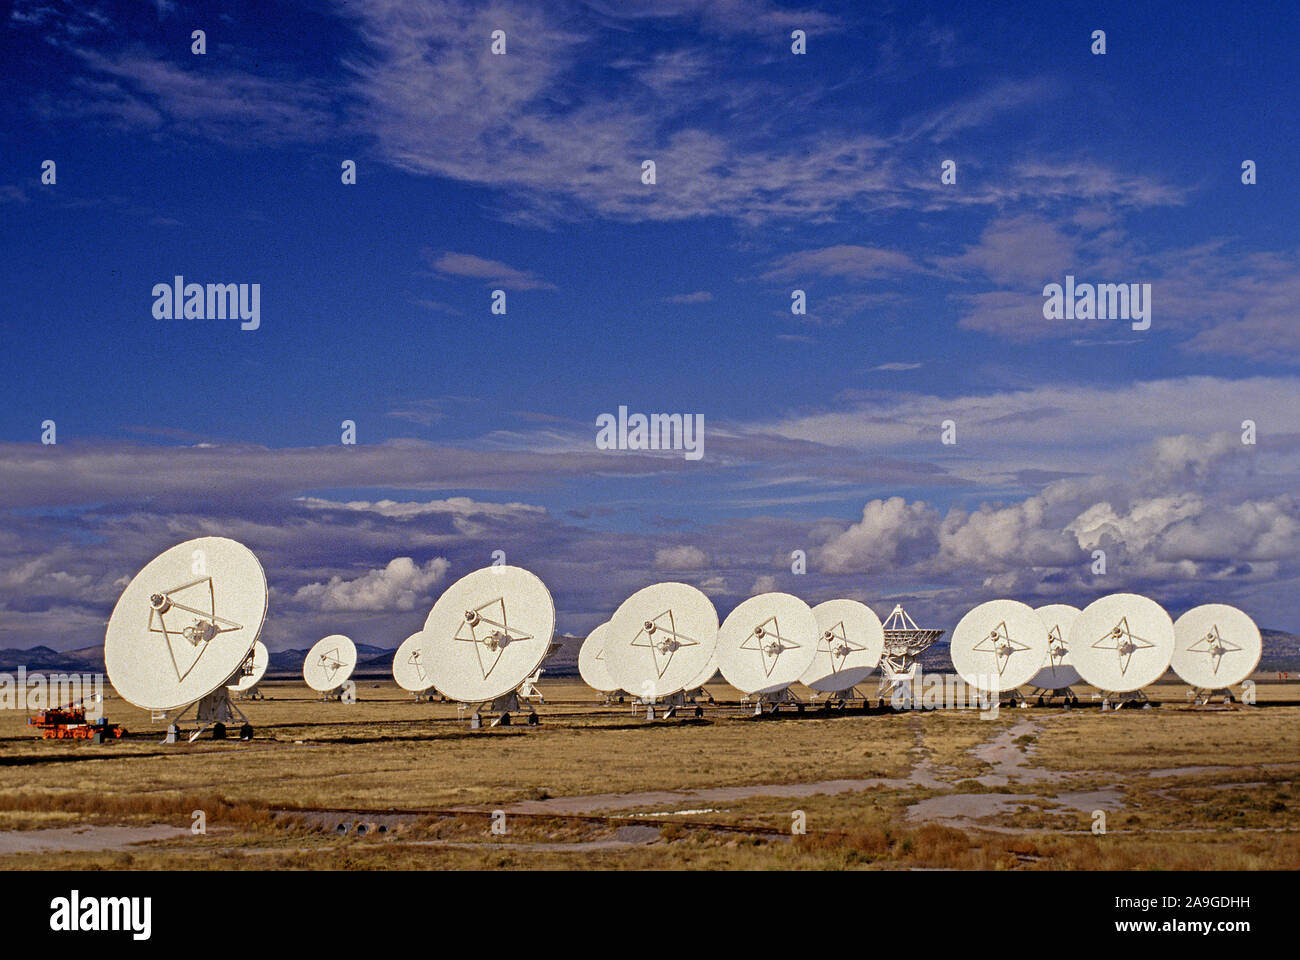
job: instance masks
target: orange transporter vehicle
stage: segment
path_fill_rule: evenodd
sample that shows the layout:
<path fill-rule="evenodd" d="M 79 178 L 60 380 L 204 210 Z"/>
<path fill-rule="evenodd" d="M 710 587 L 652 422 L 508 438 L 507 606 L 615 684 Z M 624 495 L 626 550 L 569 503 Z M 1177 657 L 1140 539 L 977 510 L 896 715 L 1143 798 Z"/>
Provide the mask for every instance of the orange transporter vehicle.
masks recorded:
<path fill-rule="evenodd" d="M 42 739 L 93 739 L 97 733 L 102 733 L 102 739 L 120 739 L 125 731 L 120 725 L 109 723 L 103 720 L 93 724 L 86 722 L 84 707 L 61 707 L 44 710 L 36 717 L 27 719 L 28 725 L 34 725 L 42 730 Z"/>

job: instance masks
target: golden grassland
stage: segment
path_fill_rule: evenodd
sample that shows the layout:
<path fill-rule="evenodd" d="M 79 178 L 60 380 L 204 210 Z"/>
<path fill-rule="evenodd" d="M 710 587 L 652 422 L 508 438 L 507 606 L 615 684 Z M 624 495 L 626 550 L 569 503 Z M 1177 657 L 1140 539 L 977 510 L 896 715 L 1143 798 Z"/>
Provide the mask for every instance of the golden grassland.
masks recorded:
<path fill-rule="evenodd" d="M 126 848 L 19 854 L 0 846 L 0 868 L 183 869 L 669 868 L 1292 869 L 1300 865 L 1300 803 L 1296 782 L 1300 707 L 1268 704 L 1300 697 L 1300 685 L 1259 684 L 1260 707 L 1218 712 L 1188 711 L 1179 685 L 1149 690 L 1162 707 L 1102 714 L 1083 696 L 1084 708 L 1002 709 L 994 720 L 972 711 L 784 714 L 776 718 L 749 718 L 725 685 L 710 688 L 728 707 L 706 707 L 704 720 L 647 723 L 627 705 L 605 705 L 579 682 L 546 682 L 540 723 L 471 731 L 453 704 L 418 703 L 390 683 L 358 682 L 358 704 L 322 703 L 299 682 L 264 683 L 269 699 L 239 704 L 255 726 L 255 740 L 162 745 L 163 725 L 114 697 L 105 712 L 132 735 L 113 744 L 37 740 L 19 712 L 0 711 L 0 832 L 168 824 L 186 832 Z M 394 811 L 383 833 L 337 835 L 334 824 L 376 817 L 359 811 Z M 571 800 L 596 793 L 637 795 L 607 804 Z M 507 834 L 492 834 L 489 813 L 507 809 Z M 189 833 L 194 810 L 205 811 L 207 834 Z M 525 816 L 512 805 L 549 799 Z M 796 816 L 806 820 L 807 834 L 790 835 Z M 1106 833 L 1093 833 L 1098 809 L 1106 816 Z M 824 790 L 796 786 L 847 780 Z"/>

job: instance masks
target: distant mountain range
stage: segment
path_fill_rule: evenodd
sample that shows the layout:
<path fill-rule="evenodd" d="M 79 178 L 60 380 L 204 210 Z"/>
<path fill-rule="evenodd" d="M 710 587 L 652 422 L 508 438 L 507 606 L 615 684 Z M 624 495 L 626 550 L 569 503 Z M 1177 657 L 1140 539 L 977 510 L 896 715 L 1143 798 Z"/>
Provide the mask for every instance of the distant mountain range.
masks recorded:
<path fill-rule="evenodd" d="M 0 672 L 12 673 L 21 665 L 29 672 L 105 673 L 102 645 L 67 651 L 55 651 L 43 645 L 26 649 L 0 649 Z M 1262 629 L 1263 653 L 1258 670 L 1269 673 L 1279 671 L 1300 672 L 1300 635 L 1269 629 Z M 584 638 L 560 633 L 554 640 L 562 646 L 544 665 L 546 675 L 557 677 L 577 676 L 578 651 Z M 394 649 L 357 643 L 358 661 L 356 675 L 363 677 L 391 676 Z M 268 676 L 276 678 L 300 677 L 308 648 L 271 652 Z M 920 658 L 923 670 L 950 672 L 952 667 L 946 638 L 931 646 Z"/>

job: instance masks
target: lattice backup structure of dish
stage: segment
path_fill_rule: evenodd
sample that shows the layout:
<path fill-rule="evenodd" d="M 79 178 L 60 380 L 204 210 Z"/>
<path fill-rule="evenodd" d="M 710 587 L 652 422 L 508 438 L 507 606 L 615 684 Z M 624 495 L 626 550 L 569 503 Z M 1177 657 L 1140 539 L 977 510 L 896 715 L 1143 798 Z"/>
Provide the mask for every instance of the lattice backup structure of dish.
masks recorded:
<path fill-rule="evenodd" d="M 233 679 L 237 682 L 227 685 L 229 690 L 237 699 L 246 700 L 266 699 L 258 685 L 264 677 L 269 666 L 269 650 L 259 639 L 255 644 L 240 670 Z"/>
<path fill-rule="evenodd" d="M 881 678 L 877 693 L 882 702 L 893 697 L 897 689 L 907 700 L 911 699 L 917 661 L 921 654 L 944 635 L 944 629 L 920 629 L 900 604 L 896 605 L 883 623 L 884 633 L 884 647 L 880 662 Z"/>

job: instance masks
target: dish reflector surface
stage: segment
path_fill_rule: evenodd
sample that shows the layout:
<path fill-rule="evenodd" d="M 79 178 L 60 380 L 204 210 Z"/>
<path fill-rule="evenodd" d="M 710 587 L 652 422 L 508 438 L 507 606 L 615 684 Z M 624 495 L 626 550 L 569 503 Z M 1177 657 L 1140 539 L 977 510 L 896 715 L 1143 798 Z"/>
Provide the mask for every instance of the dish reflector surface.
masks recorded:
<path fill-rule="evenodd" d="M 109 681 L 122 697 L 139 708 L 154 711 L 168 711 L 194 703 L 227 684 L 244 662 L 260 634 L 266 617 L 268 592 L 264 571 L 254 554 L 244 545 L 226 538 L 204 537 L 177 544 L 150 561 L 124 589 L 111 615 L 105 635 L 104 658 Z"/>
<path fill-rule="evenodd" d="M 424 664 L 422 632 L 418 632 L 405 639 L 395 653 L 393 663 L 393 677 L 399 687 L 410 692 L 421 693 L 432 687 L 433 682 Z"/>
<path fill-rule="evenodd" d="M 1029 681 L 1043 665 L 1048 653 L 1048 638 L 1041 617 L 1026 604 L 1014 600 L 998 599 L 981 604 L 969 611 L 955 627 L 950 641 L 950 654 L 955 670 L 971 687 L 993 693 L 1014 690 Z"/>
<path fill-rule="evenodd" d="M 798 680 L 808 669 L 817 651 L 818 623 L 813 611 L 804 601 L 790 594 L 771 592 L 749 598 L 735 608 L 723 623 L 718 636 L 718 665 L 728 683 L 747 694 L 760 694 L 780 691 Z"/>
<path fill-rule="evenodd" d="M 343 685 L 350 677 L 356 665 L 357 655 L 354 643 L 346 636 L 337 634 L 324 637 L 312 647 L 305 658 L 303 670 L 304 678 L 310 688 L 320 692 L 329 692 Z"/>
<path fill-rule="evenodd" d="M 486 703 L 513 692 L 538 669 L 550 647 L 555 621 L 555 610 L 550 592 L 536 575 L 520 567 L 496 565 L 473 571 L 450 586 L 436 602 L 424 624 L 422 654 L 425 668 L 437 689 L 448 698 L 464 703 Z"/>
<path fill-rule="evenodd" d="M 686 689 L 706 672 L 716 647 L 718 632 L 718 618 L 713 604 L 701 590 L 687 584 L 668 582 L 645 587 L 627 598 L 614 613 L 605 636 L 605 668 L 616 687 L 647 700 L 665 697 Z"/>
<path fill-rule="evenodd" d="M 1032 686 L 1048 690 L 1062 690 L 1080 682 L 1081 677 L 1073 665 L 1069 649 L 1070 630 L 1080 613 L 1079 608 L 1066 604 L 1050 604 L 1035 609 L 1048 635 L 1048 653 L 1041 669 L 1029 681 Z"/>
<path fill-rule="evenodd" d="M 603 693 L 608 693 L 619 689 L 610 676 L 605 665 L 604 647 L 609 625 L 608 621 L 599 625 L 588 634 L 579 650 L 578 665 L 580 674 L 584 682 L 593 689 Z"/>
<path fill-rule="evenodd" d="M 1166 611 L 1155 601 L 1141 595 L 1120 593 L 1103 597 L 1088 605 L 1080 614 L 1071 630 L 1068 645 L 1075 668 L 1086 682 L 1103 691 L 1122 693 L 1135 691 L 1156 681 L 1169 666 L 1174 649 L 1173 623 Z"/>
<path fill-rule="evenodd" d="M 706 665 L 698 675 L 684 685 L 683 690 L 688 693 L 696 691 L 708 684 L 719 672 L 716 643 Z"/>
<path fill-rule="evenodd" d="M 1248 678 L 1258 665 L 1262 654 L 1262 640 L 1260 632 L 1252 618 L 1237 608 L 1222 604 L 1206 604 L 1187 611 L 1174 624 L 1175 644 L 1171 664 L 1178 676 L 1193 687 L 1212 690 L 1235 686 Z"/>
<path fill-rule="evenodd" d="M 251 652 L 251 672 L 246 674 L 241 672 L 232 677 L 236 682 L 227 686 L 231 692 L 241 693 L 246 692 L 256 686 L 263 678 L 269 666 L 269 651 L 260 640 L 255 643 Z"/>
<path fill-rule="evenodd" d="M 811 608 L 817 622 L 818 636 L 814 658 L 800 679 L 802 683 L 812 689 L 825 692 L 838 692 L 847 690 L 863 680 L 877 667 L 884 648 L 884 628 L 878 616 L 865 604 L 850 599 L 833 599 Z"/>

